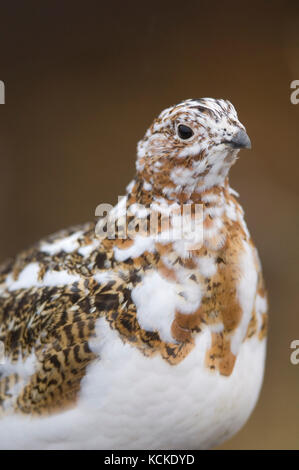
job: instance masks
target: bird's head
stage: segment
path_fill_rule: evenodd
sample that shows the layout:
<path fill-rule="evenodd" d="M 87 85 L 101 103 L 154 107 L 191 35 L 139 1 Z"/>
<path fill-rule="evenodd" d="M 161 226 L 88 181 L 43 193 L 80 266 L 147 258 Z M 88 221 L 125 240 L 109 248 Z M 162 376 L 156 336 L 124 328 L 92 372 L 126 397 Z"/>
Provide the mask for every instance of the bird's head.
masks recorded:
<path fill-rule="evenodd" d="M 200 99 L 190 99 L 164 110 L 152 124 L 142 140 L 138 143 L 137 156 L 137 174 L 161 193 L 173 199 L 179 193 L 183 192 L 190 195 L 195 192 L 201 192 L 209 188 L 223 184 L 228 174 L 229 169 L 236 160 L 239 149 L 251 147 L 250 140 L 246 133 L 245 128 L 238 119 L 237 113 L 233 105 L 228 101 L 220 99 L 204 98 Z"/>

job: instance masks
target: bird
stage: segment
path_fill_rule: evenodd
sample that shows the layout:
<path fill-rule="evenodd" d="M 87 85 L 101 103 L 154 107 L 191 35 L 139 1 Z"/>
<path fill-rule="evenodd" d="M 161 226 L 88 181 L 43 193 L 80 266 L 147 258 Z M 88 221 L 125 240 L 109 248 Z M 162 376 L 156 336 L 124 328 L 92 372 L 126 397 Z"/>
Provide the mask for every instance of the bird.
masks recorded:
<path fill-rule="evenodd" d="M 0 447 L 6 449 L 210 449 L 229 439 L 244 425 L 255 407 L 263 381 L 266 347 L 268 310 L 267 295 L 258 253 L 247 227 L 238 194 L 229 186 L 229 170 L 237 160 L 240 149 L 250 149 L 251 143 L 233 105 L 225 99 L 202 98 L 185 100 L 162 111 L 153 122 L 137 145 L 136 174 L 114 207 L 100 206 L 94 221 L 57 232 L 3 263 L 0 269 L 0 341 L 3 345 L 4 357 L 0 364 Z"/>

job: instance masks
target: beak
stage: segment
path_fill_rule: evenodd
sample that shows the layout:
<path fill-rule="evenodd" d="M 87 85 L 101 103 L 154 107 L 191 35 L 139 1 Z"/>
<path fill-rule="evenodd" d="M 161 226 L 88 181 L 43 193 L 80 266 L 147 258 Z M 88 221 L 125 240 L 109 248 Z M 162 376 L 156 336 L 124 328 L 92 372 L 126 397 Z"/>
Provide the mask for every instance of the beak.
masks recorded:
<path fill-rule="evenodd" d="M 251 147 L 251 142 L 246 132 L 242 129 L 240 129 L 233 137 L 230 141 L 226 141 L 226 143 L 230 144 L 233 148 L 239 149 L 244 148 L 250 149 Z"/>

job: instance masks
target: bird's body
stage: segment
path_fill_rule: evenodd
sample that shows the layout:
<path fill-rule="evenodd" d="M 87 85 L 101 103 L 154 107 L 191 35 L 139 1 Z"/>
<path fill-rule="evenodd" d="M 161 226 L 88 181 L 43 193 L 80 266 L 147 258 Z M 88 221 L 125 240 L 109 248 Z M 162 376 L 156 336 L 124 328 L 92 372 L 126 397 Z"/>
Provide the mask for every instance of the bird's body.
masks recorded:
<path fill-rule="evenodd" d="M 186 101 L 163 112 L 151 127 L 138 147 L 137 175 L 127 188 L 127 194 L 99 226 L 92 223 L 55 234 L 3 265 L 0 271 L 0 339 L 5 345 L 4 365 L 0 365 L 0 448 L 209 448 L 231 436 L 243 425 L 254 407 L 262 382 L 266 342 L 267 302 L 259 260 L 245 223 L 242 209 L 229 186 L 227 174 L 237 155 L 237 148 L 247 146 L 246 135 L 231 104 L 222 100 L 203 99 Z M 183 210 L 189 208 L 189 219 Z"/>

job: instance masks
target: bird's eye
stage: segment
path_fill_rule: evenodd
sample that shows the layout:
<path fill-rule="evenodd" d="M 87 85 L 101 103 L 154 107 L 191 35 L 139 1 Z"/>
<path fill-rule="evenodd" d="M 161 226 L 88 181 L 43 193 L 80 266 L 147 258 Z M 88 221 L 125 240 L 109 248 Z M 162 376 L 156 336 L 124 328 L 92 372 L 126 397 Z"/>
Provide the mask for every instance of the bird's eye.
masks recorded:
<path fill-rule="evenodd" d="M 185 140 L 190 139 L 193 135 L 194 134 L 192 129 L 186 125 L 180 124 L 177 129 L 178 135 L 181 139 Z"/>

